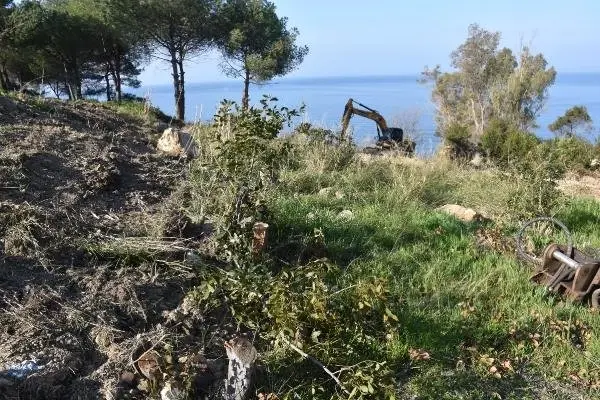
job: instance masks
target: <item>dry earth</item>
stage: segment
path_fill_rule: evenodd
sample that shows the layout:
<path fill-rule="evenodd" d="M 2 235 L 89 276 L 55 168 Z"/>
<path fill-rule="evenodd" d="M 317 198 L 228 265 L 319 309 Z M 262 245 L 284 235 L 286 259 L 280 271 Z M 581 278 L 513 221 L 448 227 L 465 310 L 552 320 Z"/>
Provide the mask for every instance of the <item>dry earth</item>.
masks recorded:
<path fill-rule="evenodd" d="M 600 200 L 600 172 L 596 172 L 594 173 L 588 173 L 584 175 L 572 173 L 567 174 L 558 184 L 559 189 L 564 193 L 571 196 L 578 196 L 591 197 Z"/>
<path fill-rule="evenodd" d="M 183 229 L 174 229 L 168 225 L 182 223 L 168 206 L 173 202 L 173 192 L 185 174 L 187 161 L 158 154 L 154 147 L 159 133 L 141 121 L 122 116 L 101 105 L 43 100 L 16 101 L 0 96 L 0 234 L 2 248 L 0 254 L 0 399 L 51 399 L 144 398 L 129 375 L 126 383 L 119 378 L 122 371 L 135 372 L 131 361 L 134 353 L 145 346 L 161 346 L 181 334 L 181 340 L 174 340 L 180 348 L 170 348 L 174 354 L 198 353 L 198 341 L 192 328 L 174 318 L 185 292 L 194 282 L 194 274 L 182 263 L 181 244 L 173 251 L 159 239 L 153 249 L 146 237 L 181 235 Z M 126 237 L 137 237 L 147 254 L 140 256 L 133 250 L 130 262 L 93 250 L 106 243 L 116 243 Z M 14 367 L 31 360 L 36 370 L 25 379 L 15 378 Z"/>

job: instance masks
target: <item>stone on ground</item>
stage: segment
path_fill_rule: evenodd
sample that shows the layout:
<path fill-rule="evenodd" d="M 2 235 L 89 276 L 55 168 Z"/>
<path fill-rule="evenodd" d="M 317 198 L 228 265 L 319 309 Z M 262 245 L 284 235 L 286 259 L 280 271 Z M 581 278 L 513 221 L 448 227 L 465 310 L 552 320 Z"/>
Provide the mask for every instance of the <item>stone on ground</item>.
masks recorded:
<path fill-rule="evenodd" d="M 197 147 L 191 135 L 188 133 L 175 128 L 168 128 L 163 133 L 157 144 L 157 149 L 171 156 L 182 156 L 195 157 L 197 154 Z"/>
<path fill-rule="evenodd" d="M 460 220 L 464 222 L 468 222 L 479 221 L 483 219 L 482 215 L 477 212 L 473 209 L 454 204 L 447 204 L 440 207 L 437 210 L 453 216 Z"/>

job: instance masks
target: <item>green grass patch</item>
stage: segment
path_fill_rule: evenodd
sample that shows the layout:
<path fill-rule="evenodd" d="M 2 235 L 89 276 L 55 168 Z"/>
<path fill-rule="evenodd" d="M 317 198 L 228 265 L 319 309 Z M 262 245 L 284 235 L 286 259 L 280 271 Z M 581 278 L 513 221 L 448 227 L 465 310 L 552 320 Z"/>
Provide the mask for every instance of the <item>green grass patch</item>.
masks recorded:
<path fill-rule="evenodd" d="M 356 294 L 355 289 L 367 282 L 382 282 L 386 289 L 385 306 L 398 320 L 393 326 L 375 324 L 367 318 L 362 327 L 351 309 L 338 306 L 336 313 L 347 318 L 347 327 L 329 327 L 313 350 L 327 363 L 341 367 L 374 361 L 384 363 L 397 388 L 384 384 L 377 387 L 373 398 L 399 397 L 403 392 L 408 398 L 429 399 L 472 399 L 571 398 L 567 389 L 564 393 L 555 388 L 555 381 L 579 385 L 579 396 L 592 396 L 594 386 L 600 377 L 600 340 L 597 335 L 600 325 L 596 314 L 587 307 L 549 296 L 528 281 L 532 271 L 512 254 L 482 247 L 476 241 L 477 230 L 497 227 L 508 235 L 517 231 L 517 218 L 511 218 L 518 210 L 511 210 L 507 193 L 518 193 L 520 182 L 507 180 L 500 171 L 466 171 L 456 167 L 414 166 L 382 162 L 360 167 L 351 167 L 345 172 L 289 172 L 281 191 L 268 205 L 272 213 L 272 256 L 288 264 L 305 262 L 312 258 L 326 257 L 337 268 L 328 281 L 350 305 L 351 299 L 343 294 Z M 563 204 L 558 215 L 572 229 L 577 245 L 600 246 L 599 216 L 600 203 L 592 200 L 572 200 Z M 434 210 L 437 205 L 453 201 L 466 202 L 468 206 L 489 211 L 500 219 L 485 223 L 464 223 Z M 330 185 L 344 197 L 317 193 L 319 189 Z M 331 389 L 318 398 L 328 398 L 334 385 L 330 382 L 318 384 Z M 298 389 L 287 386 L 288 393 L 307 393 L 308 388 Z M 351 210 L 352 219 L 339 217 L 342 210 Z M 299 182 L 304 182 L 295 194 L 289 189 Z M 291 360 L 274 357 L 273 362 L 285 364 Z M 325 329 L 317 321 L 313 329 L 320 332 Z M 288 370 L 282 367 L 277 373 L 283 378 Z M 352 336 L 345 331 L 353 325 Z"/>

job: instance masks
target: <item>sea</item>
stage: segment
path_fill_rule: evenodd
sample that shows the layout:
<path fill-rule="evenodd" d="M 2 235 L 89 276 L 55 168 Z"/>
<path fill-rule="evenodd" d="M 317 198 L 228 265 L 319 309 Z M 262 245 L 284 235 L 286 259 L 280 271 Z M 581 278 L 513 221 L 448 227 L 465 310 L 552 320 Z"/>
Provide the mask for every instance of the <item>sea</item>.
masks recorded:
<path fill-rule="evenodd" d="M 250 90 L 251 104 L 257 105 L 264 95 L 277 98 L 277 106 L 295 109 L 305 106 L 302 115 L 294 120 L 290 130 L 299 123 L 308 122 L 316 126 L 334 130 L 339 129 L 345 103 L 351 98 L 376 110 L 385 117 L 389 126 L 403 127 L 406 133 L 417 141 L 417 152 L 422 155 L 433 154 L 440 143 L 440 138 L 436 135 L 435 108 L 431 100 L 431 85 L 418 83 L 418 76 L 400 76 L 322 77 L 310 78 L 283 78 L 259 85 L 252 85 Z M 553 137 L 547 126 L 569 108 L 576 105 L 586 106 L 593 121 L 600 127 L 600 73 L 559 73 L 554 84 L 549 90 L 549 98 L 537 121 L 536 135 L 544 139 Z M 186 121 L 208 121 L 213 117 L 221 102 L 226 99 L 235 101 L 240 104 L 243 86 L 241 81 L 224 81 L 220 82 L 186 84 Z M 170 115 L 174 114 L 173 85 L 141 86 L 133 91 L 136 95 L 149 98 L 151 103 Z M 351 124 L 351 131 L 356 144 L 363 146 L 375 141 L 377 132 L 375 122 L 354 115 Z M 586 139 L 596 143 L 600 136 L 600 130 L 596 128 L 586 133 Z"/>

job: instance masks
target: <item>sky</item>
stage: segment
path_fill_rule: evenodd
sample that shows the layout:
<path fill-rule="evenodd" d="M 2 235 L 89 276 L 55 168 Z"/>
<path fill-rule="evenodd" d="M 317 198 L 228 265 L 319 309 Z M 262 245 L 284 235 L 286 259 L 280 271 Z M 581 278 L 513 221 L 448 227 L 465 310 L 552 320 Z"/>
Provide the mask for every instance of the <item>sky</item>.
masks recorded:
<path fill-rule="evenodd" d="M 502 32 L 501 45 L 517 51 L 523 44 L 542 54 L 558 72 L 600 72 L 600 0 L 505 0 L 492 2 L 483 0 L 431 0 L 427 1 L 377 0 L 274 0 L 279 15 L 289 17 L 288 26 L 298 28 L 300 32 L 298 43 L 309 46 L 310 52 L 300 67 L 287 76 L 293 78 L 340 76 L 418 75 L 426 65 L 433 66 L 440 64 L 443 69 L 449 69 L 449 54 L 466 39 L 468 26 L 475 22 L 486 30 Z M 211 82 L 227 80 L 219 68 L 220 56 L 214 51 L 189 61 L 186 70 L 186 82 Z M 160 62 L 154 62 L 146 68 L 141 77 L 145 85 L 171 83 L 170 66 Z"/>

